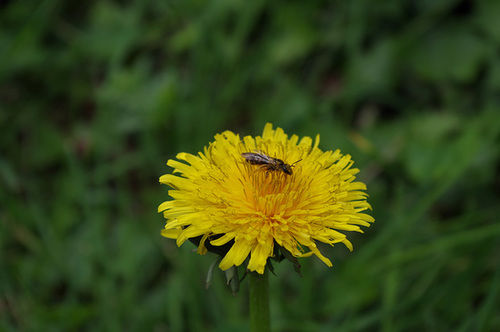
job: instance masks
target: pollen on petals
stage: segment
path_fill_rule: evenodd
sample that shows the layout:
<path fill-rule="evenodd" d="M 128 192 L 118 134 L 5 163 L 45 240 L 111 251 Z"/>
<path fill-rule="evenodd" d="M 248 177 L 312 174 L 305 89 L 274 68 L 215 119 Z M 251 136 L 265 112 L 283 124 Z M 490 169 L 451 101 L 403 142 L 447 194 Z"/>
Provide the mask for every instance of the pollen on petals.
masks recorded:
<path fill-rule="evenodd" d="M 342 155 L 339 150 L 322 152 L 319 148 L 319 134 L 314 140 L 309 137 L 288 136 L 281 128 L 274 129 L 269 123 L 264 126 L 263 136 L 240 136 L 228 131 L 216 135 L 215 140 L 196 155 L 179 153 L 176 160 L 169 160 L 167 165 L 173 168 L 173 173 L 160 176 L 160 182 L 171 187 L 168 195 L 173 199 L 160 204 L 158 209 L 167 220 L 162 235 L 166 237 L 176 239 L 179 246 L 187 240 L 196 238 L 200 239 L 198 253 L 203 254 L 212 247 L 226 248 L 219 266 L 223 270 L 244 264 L 250 270 L 263 274 L 270 258 L 276 254 L 276 246 L 296 257 L 308 257 L 314 254 L 327 265 L 332 266 L 332 262 L 320 252 L 316 244 L 322 242 L 332 245 L 342 243 L 352 251 L 352 245 L 343 232 L 350 231 L 362 232 L 360 226 L 367 227 L 375 220 L 363 212 L 372 208 L 366 200 L 365 184 L 355 181 L 355 175 L 359 170 L 352 168 L 353 162 L 349 155 Z M 249 164 L 241 154 L 256 151 L 265 154 L 273 165 Z M 288 175 L 284 170 L 285 165 L 293 170 Z"/>

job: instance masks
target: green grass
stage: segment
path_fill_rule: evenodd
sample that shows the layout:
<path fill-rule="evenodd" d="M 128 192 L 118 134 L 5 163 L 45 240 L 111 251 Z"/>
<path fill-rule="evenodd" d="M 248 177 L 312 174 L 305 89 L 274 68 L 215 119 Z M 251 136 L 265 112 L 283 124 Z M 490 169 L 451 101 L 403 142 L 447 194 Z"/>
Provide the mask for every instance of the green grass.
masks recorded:
<path fill-rule="evenodd" d="M 260 134 L 266 121 L 298 135 L 321 136 L 321 149 L 339 149 L 352 155 L 361 171 L 358 177 L 367 184 L 376 223 L 362 234 L 349 234 L 355 248 L 352 253 L 341 246 L 324 249 L 335 265 L 330 269 L 316 258 L 302 259 L 302 279 L 287 262 L 274 267 L 278 277 L 271 276 L 271 320 L 274 331 L 500 331 L 500 176 L 500 114 L 499 5 L 495 0 L 477 2 L 451 0 L 419 2 L 321 1 L 299 2 L 188 1 L 75 2 L 55 1 L 7 1 L 0 4 L 0 331 L 248 331 L 247 279 L 237 297 L 232 296 L 219 270 L 210 289 L 204 290 L 205 273 L 215 257 L 195 255 L 189 243 L 178 249 L 173 241 L 159 236 L 165 220 L 155 210 L 167 197 L 167 188 L 158 184 L 158 176 L 171 171 L 164 163 L 180 151 L 197 153 L 220 131 L 230 129 L 243 135 Z"/>

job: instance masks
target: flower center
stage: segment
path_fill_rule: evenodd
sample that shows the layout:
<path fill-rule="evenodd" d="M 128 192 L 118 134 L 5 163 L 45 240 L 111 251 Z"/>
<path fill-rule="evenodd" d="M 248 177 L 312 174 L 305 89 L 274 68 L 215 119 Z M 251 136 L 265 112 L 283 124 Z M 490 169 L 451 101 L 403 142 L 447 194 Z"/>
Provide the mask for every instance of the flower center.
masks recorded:
<path fill-rule="evenodd" d="M 252 200 L 254 204 L 254 211 L 273 225 L 277 225 L 286 222 L 286 212 L 295 205 L 294 203 L 299 197 L 297 189 L 295 187 L 295 182 L 294 177 L 286 174 L 280 171 L 268 171 L 257 168 L 249 169 L 249 183 L 251 183 L 251 187 L 247 193 L 251 195 L 248 199 Z"/>

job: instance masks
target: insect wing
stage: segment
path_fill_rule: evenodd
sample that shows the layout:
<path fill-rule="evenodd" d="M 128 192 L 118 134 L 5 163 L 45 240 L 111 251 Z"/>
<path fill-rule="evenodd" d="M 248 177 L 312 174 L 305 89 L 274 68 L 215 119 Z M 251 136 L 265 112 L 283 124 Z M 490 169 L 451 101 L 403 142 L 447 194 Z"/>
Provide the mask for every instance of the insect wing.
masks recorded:
<path fill-rule="evenodd" d="M 268 164 L 272 162 L 271 158 L 264 154 L 258 153 L 242 153 L 242 155 L 246 160 L 248 162 L 251 164 L 257 165 L 257 164 L 261 165 Z"/>

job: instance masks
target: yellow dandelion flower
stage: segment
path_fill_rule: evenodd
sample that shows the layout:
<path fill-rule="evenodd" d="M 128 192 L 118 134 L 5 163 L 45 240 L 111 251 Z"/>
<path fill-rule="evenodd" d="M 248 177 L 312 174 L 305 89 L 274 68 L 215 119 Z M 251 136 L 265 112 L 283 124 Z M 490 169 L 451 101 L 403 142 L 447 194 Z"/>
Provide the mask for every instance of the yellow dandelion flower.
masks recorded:
<path fill-rule="evenodd" d="M 276 247 L 294 257 L 305 257 L 314 254 L 330 267 L 332 262 L 321 254 L 317 246 L 318 241 L 333 245 L 340 242 L 352 251 L 352 244 L 341 231 L 362 231 L 359 226 L 369 226 L 375 219 L 362 212 L 371 208 L 366 199 L 365 184 L 353 181 L 359 170 L 351 167 L 353 163 L 349 155 L 342 155 L 339 150 L 322 152 L 318 147 L 319 134 L 314 141 L 309 137 L 287 136 L 281 128 L 274 129 L 267 123 L 261 136 L 254 137 L 248 136 L 242 138 L 230 131 L 215 135 L 215 141 L 197 155 L 179 153 L 176 160 L 169 160 L 167 165 L 174 169 L 173 173 L 160 176 L 160 182 L 170 186 L 169 196 L 174 199 L 162 203 L 158 209 L 167 220 L 162 236 L 176 239 L 178 247 L 189 239 L 197 239 L 198 253 L 205 254 L 208 248 L 225 248 L 218 253 L 224 256 L 219 266 L 223 271 L 246 262 L 248 270 L 263 274 L 268 260 L 276 254 Z M 251 159 L 268 157 L 268 161 Z"/>

